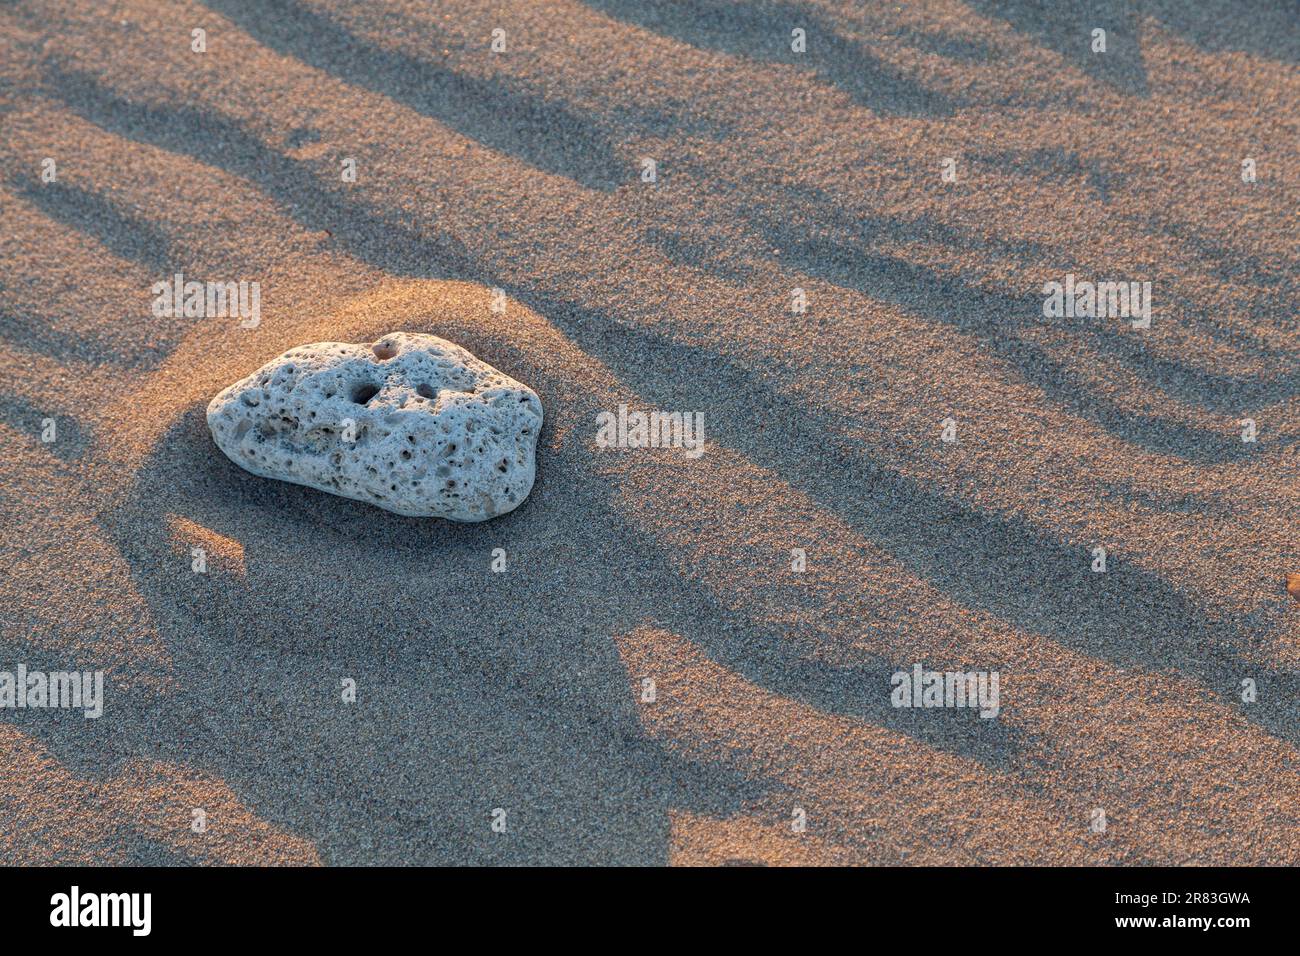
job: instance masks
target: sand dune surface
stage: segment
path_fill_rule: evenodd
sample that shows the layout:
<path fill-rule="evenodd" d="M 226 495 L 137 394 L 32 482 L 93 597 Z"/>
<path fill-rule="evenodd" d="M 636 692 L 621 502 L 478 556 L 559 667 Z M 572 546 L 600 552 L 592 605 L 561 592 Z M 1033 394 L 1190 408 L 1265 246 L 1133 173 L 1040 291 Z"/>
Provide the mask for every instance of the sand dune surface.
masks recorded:
<path fill-rule="evenodd" d="M 1286 595 L 1286 574 L 1300 569 L 1300 342 L 1297 325 L 1300 38 L 1286 3 L 931 0 L 901 6 L 832 0 L 342 2 L 338 0 L 23 0 L 0 7 L 0 439 L 3 443 L 0 670 L 103 671 L 104 715 L 0 708 L 0 862 L 219 864 L 1300 864 L 1300 605 Z M 211 396 L 296 344 L 370 340 L 396 329 L 442 335 L 537 391 L 546 410 L 533 492 L 519 509 L 478 526 L 411 518 L 243 472 L 215 449 L 203 417 Z M 930 668 L 999 674 L 999 714 L 892 706 L 892 674 Z M 1150 282 L 1150 320 L 1044 315 L 1045 282 Z M 601 447 L 597 422 L 620 408 L 699 415 L 705 449 Z M 258 282 L 259 316 L 157 314 L 155 283 Z M 1106 53 L 1089 49 L 1094 27 L 1108 29 Z"/>

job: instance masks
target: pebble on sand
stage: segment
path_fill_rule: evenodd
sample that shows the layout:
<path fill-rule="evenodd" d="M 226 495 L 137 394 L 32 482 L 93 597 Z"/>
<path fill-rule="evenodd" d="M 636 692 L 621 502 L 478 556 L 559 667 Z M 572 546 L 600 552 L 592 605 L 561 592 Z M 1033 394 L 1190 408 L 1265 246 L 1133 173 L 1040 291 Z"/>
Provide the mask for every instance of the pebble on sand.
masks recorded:
<path fill-rule="evenodd" d="M 397 332 L 380 337 L 373 345 L 326 342 L 295 347 L 217 395 L 208 406 L 207 420 L 217 446 L 238 465 L 256 475 L 291 482 L 362 501 L 402 515 L 440 517 L 474 523 L 512 511 L 528 496 L 534 482 L 536 446 L 544 415 L 538 394 L 453 343 L 431 335 Z"/>
<path fill-rule="evenodd" d="M 1287 590 L 1293 599 L 1300 601 L 1300 572 L 1290 572 L 1287 578 Z"/>

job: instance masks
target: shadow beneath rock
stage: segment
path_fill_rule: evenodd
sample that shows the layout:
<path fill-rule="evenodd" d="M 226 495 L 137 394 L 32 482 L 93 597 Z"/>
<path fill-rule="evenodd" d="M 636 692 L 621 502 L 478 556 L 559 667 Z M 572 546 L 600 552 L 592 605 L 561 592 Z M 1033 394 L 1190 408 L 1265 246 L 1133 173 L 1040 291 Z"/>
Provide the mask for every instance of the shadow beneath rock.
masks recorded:
<path fill-rule="evenodd" d="M 123 736 L 147 752 L 184 740 L 168 757 L 218 774 L 258 812 L 313 840 L 330 862 L 662 862 L 666 834 L 650 832 L 646 821 L 667 819 L 656 797 L 654 768 L 625 741 L 639 732 L 622 668 L 608 635 L 633 625 L 617 598 L 591 600 L 576 613 L 568 594 L 600 594 L 606 585 L 589 565 L 558 566 L 537 543 L 554 539 L 546 514 L 527 507 L 483 526 L 408 519 L 314 490 L 248 475 L 215 450 L 200 406 L 195 404 L 162 438 L 128 498 L 102 520 L 130 565 L 164 636 L 181 692 L 160 702 L 153 721 Z M 171 513 L 242 545 L 244 573 L 195 574 L 172 543 Z M 565 525 L 573 546 L 598 553 L 601 528 L 585 520 Z M 506 808 L 510 824 L 505 838 L 490 829 L 492 809 Z M 490 571 L 494 547 L 510 555 L 507 574 Z M 542 466 L 561 482 L 566 466 L 553 458 Z M 355 681 L 356 703 L 343 701 L 344 680 Z"/>

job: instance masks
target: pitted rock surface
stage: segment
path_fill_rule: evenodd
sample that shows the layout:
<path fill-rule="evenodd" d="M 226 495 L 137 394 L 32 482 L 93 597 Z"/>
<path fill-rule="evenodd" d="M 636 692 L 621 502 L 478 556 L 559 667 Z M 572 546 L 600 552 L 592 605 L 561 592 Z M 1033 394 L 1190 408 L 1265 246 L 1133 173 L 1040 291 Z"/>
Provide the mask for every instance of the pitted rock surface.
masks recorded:
<path fill-rule="evenodd" d="M 441 517 L 459 521 L 481 521 L 513 510 L 528 496 L 534 481 L 536 445 L 544 417 L 540 399 L 533 390 L 490 366 L 456 344 L 432 335 L 399 332 L 387 334 L 372 344 L 320 343 L 296 347 L 219 393 L 207 407 L 207 421 L 216 444 L 231 460 L 255 475 L 300 484 L 369 503 L 401 515 Z"/>

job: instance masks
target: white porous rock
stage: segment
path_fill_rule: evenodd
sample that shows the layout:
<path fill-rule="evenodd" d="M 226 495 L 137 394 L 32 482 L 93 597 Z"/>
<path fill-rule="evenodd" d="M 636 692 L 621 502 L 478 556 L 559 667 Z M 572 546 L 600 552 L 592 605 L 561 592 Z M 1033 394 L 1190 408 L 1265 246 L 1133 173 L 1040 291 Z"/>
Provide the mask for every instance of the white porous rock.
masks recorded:
<path fill-rule="evenodd" d="M 207 407 L 207 421 L 217 446 L 236 464 L 256 475 L 295 483 L 365 502 L 406 516 L 432 516 L 470 522 L 485 520 L 511 511 L 527 497 L 534 482 L 536 445 L 544 417 L 540 399 L 532 389 L 496 370 L 456 344 L 432 335 L 394 332 L 371 344 L 317 343 L 294 348 L 218 394 Z"/>

